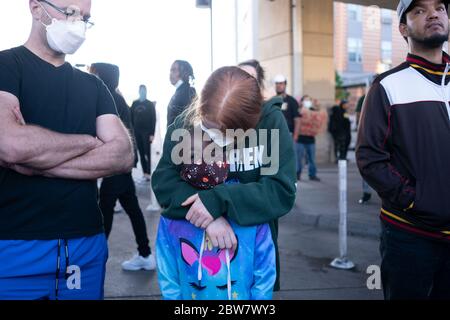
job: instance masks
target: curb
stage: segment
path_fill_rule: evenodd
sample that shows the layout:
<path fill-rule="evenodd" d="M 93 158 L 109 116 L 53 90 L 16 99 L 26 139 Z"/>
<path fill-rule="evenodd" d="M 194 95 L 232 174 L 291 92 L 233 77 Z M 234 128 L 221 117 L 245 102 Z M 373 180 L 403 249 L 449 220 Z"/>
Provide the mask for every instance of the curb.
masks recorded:
<path fill-rule="evenodd" d="M 317 214 L 305 213 L 301 213 L 297 210 L 294 209 L 288 216 L 289 220 L 293 219 L 294 221 L 306 226 L 310 226 L 319 229 L 338 232 L 339 226 L 339 216 L 334 216 Z M 347 222 L 347 229 L 348 235 L 372 238 L 379 239 L 381 229 L 379 223 L 369 223 L 361 221 L 356 221 L 353 219 L 349 219 Z"/>

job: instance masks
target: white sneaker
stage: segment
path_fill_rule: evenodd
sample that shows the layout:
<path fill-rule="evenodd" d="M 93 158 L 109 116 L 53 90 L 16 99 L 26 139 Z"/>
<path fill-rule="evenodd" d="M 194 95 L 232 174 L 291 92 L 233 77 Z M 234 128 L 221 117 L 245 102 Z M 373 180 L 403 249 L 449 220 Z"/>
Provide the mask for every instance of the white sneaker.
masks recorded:
<path fill-rule="evenodd" d="M 114 208 L 114 213 L 119 213 L 123 211 L 123 208 L 119 202 L 117 202 Z"/>
<path fill-rule="evenodd" d="M 146 259 L 138 254 L 136 254 L 129 260 L 123 262 L 122 265 L 123 270 L 130 271 L 137 271 L 142 269 L 147 270 L 155 270 L 156 268 L 156 261 L 153 255 L 149 255 Z"/>

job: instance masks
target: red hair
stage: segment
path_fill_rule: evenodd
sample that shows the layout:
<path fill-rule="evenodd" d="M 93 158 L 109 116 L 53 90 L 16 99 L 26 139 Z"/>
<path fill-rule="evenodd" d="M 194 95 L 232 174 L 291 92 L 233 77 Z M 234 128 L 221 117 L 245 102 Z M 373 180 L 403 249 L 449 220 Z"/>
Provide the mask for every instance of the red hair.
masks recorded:
<path fill-rule="evenodd" d="M 256 79 L 248 73 L 237 67 L 222 67 L 211 74 L 204 87 L 201 93 L 200 101 L 197 106 L 197 116 L 202 120 L 215 123 L 219 125 L 219 129 L 223 132 L 227 129 L 243 129 L 244 131 L 256 127 L 260 119 L 263 100 L 260 88 Z"/>

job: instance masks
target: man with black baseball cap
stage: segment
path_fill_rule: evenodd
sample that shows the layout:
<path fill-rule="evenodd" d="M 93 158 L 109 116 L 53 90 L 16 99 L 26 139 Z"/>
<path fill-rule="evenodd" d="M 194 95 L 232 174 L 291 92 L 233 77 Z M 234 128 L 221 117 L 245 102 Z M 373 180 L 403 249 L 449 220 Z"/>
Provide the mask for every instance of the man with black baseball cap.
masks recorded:
<path fill-rule="evenodd" d="M 382 233 L 380 249 L 382 259 L 381 272 L 385 299 L 450 299 L 450 106 L 450 57 L 442 49 L 449 36 L 448 1 L 436 0 L 400 0 L 397 11 L 400 20 L 399 31 L 408 42 L 409 53 L 405 62 L 376 78 L 365 100 L 361 118 L 356 155 L 358 166 L 364 178 L 382 198 L 381 218 L 382 222 Z"/>

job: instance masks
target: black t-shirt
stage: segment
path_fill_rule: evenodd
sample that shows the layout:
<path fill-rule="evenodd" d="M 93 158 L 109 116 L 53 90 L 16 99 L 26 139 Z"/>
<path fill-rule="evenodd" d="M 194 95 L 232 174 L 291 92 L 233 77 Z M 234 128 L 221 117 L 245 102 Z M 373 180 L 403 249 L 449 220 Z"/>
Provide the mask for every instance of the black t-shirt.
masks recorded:
<path fill-rule="evenodd" d="M 289 95 L 285 95 L 287 96 L 283 99 L 283 105 L 282 103 L 281 109 L 285 117 L 290 133 L 294 133 L 295 125 L 295 119 L 300 117 L 299 111 L 299 107 L 300 107 L 296 99 Z"/>
<path fill-rule="evenodd" d="M 59 133 L 72 134 L 86 134 L 96 137 L 96 118 L 105 114 L 117 114 L 114 102 L 108 89 L 99 78 L 77 70 L 67 63 L 57 68 L 41 59 L 26 48 L 23 46 L 0 52 L 0 91 L 9 92 L 18 98 L 23 116 L 27 124 L 37 125 Z M 98 206 L 96 181 L 81 181 L 65 179 L 53 179 L 37 176 L 30 177 L 19 174 L 14 171 L 0 168 L 0 239 L 11 240 L 39 240 L 63 238 L 67 239 L 90 236 L 103 232 L 102 215 Z"/>
<path fill-rule="evenodd" d="M 140 132 L 148 133 L 150 135 L 155 135 L 156 115 L 156 111 L 154 103 L 153 103 L 148 100 L 142 102 L 138 100 L 133 102 L 131 109 L 131 117 L 133 125 L 135 131 Z"/>
<path fill-rule="evenodd" d="M 316 137 L 312 136 L 299 135 L 297 142 L 303 144 L 314 144 L 315 142 L 315 138 Z"/>

